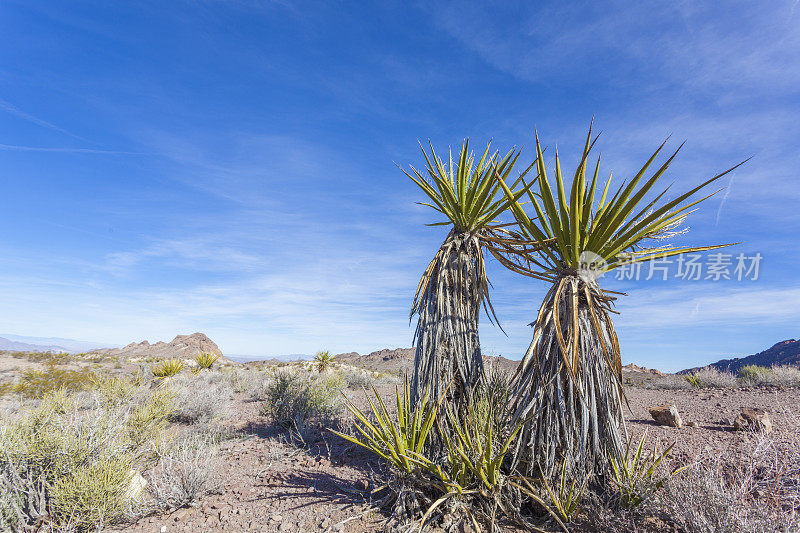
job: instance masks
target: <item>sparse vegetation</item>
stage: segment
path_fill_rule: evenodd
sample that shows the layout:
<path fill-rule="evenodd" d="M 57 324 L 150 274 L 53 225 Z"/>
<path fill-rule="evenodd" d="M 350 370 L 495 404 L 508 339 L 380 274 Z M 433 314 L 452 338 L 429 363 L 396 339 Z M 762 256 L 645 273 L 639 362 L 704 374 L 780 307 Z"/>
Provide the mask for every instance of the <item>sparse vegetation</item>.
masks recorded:
<path fill-rule="evenodd" d="M 800 516 L 796 511 L 800 505 L 800 443 L 796 434 L 790 443 L 776 443 L 763 434 L 755 435 L 747 449 L 737 456 L 715 454 L 694 460 L 680 473 L 665 483 L 665 489 L 656 498 L 656 505 L 667 512 L 681 529 L 689 533 L 737 533 L 742 532 L 757 533 L 797 531 L 800 526 Z"/>
<path fill-rule="evenodd" d="M 91 388 L 97 379 L 95 373 L 85 368 L 78 370 L 63 369 L 49 364 L 44 370 L 31 369 L 25 370 L 16 383 L 10 383 L 0 389 L 0 393 L 15 393 L 27 398 L 42 398 L 49 393 L 56 390 L 73 391 L 85 390 Z"/>
<path fill-rule="evenodd" d="M 161 392 L 151 397 L 138 398 L 134 409 L 105 406 L 96 407 L 89 403 L 82 403 L 62 390 L 45 394 L 41 402 L 23 417 L 15 421 L 3 420 L 0 424 L 0 507 L 0 529 L 19 531 L 43 522 L 58 527 L 69 526 L 81 531 L 92 530 L 117 521 L 135 512 L 135 498 L 129 492 L 133 470 L 147 467 L 149 459 L 147 448 L 150 441 L 164 438 L 162 423 L 168 414 Z M 148 439 L 133 438 L 144 431 Z"/>

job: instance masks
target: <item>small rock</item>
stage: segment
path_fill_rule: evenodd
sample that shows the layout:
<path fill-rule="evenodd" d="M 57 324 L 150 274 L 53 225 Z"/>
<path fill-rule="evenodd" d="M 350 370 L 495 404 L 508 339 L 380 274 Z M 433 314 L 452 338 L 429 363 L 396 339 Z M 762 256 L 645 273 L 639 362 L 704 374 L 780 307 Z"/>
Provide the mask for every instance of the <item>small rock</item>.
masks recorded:
<path fill-rule="evenodd" d="M 148 483 L 138 471 L 131 469 L 129 474 L 130 478 L 129 485 L 125 496 L 129 499 L 134 500 L 138 499 L 144 490 Z"/>
<path fill-rule="evenodd" d="M 649 411 L 653 419 L 660 425 L 663 425 L 680 428 L 684 425 L 677 408 L 674 404 L 665 404 L 663 405 L 650 408 Z"/>
<path fill-rule="evenodd" d="M 278 514 L 274 514 L 269 518 L 273 521 L 277 522 L 281 522 L 283 519 L 282 515 Z"/>
<path fill-rule="evenodd" d="M 333 521 L 329 518 L 325 518 L 320 525 L 320 528 L 325 529 L 326 529 L 331 526 L 332 522 Z"/>
<path fill-rule="evenodd" d="M 720 419 L 718 423 L 720 425 L 726 426 L 730 426 L 731 424 L 730 420 L 726 418 L 722 418 L 724 419 Z"/>
<path fill-rule="evenodd" d="M 752 430 L 761 431 L 768 434 L 772 431 L 772 424 L 768 413 L 762 409 L 756 408 L 742 408 L 741 412 L 734 421 L 733 425 L 736 430 Z"/>
<path fill-rule="evenodd" d="M 162 526 L 160 530 L 161 533 L 166 533 L 167 529 L 167 527 L 166 526 Z"/>

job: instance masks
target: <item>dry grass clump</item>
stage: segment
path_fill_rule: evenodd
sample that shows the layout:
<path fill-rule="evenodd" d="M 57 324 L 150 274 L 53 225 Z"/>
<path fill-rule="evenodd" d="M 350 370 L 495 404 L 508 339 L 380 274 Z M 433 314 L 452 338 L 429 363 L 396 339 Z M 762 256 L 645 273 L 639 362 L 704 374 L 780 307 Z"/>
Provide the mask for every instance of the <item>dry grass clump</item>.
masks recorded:
<path fill-rule="evenodd" d="M 174 444 L 157 446 L 158 465 L 148 474 L 149 487 L 155 506 L 161 509 L 172 509 L 191 504 L 202 494 L 217 490 L 222 480 L 221 465 L 212 441 L 202 436 L 191 436 Z"/>
<path fill-rule="evenodd" d="M 800 387 L 800 370 L 799 368 L 787 365 L 776 365 L 771 368 L 773 380 L 776 385 L 787 387 Z"/>
<path fill-rule="evenodd" d="M 698 459 L 666 484 L 666 489 L 657 499 L 657 504 L 668 513 L 681 529 L 690 533 L 787 532 L 800 529 L 800 440 L 795 434 L 793 443 L 780 445 L 763 435 L 755 435 L 750 448 L 735 456 L 714 455 L 703 459 Z"/>
<path fill-rule="evenodd" d="M 184 375 L 177 378 L 175 382 L 170 384 L 170 388 L 176 391 L 175 409 L 171 416 L 172 420 L 188 424 L 202 423 L 207 424 L 222 417 L 229 412 L 234 393 L 229 384 L 221 380 L 212 380 L 208 378 L 209 374 L 205 372 L 202 376 L 192 375 Z"/>

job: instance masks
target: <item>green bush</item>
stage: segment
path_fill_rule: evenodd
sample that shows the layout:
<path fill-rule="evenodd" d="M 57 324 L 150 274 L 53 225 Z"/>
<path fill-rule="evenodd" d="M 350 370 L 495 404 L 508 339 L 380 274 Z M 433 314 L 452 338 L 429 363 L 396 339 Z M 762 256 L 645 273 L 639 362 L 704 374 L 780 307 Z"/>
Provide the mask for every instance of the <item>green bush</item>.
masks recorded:
<path fill-rule="evenodd" d="M 772 369 L 755 365 L 748 365 L 740 369 L 738 377 L 743 384 L 752 385 L 762 385 L 774 383 L 774 377 Z"/>
<path fill-rule="evenodd" d="M 308 423 L 313 420 L 327 421 L 335 417 L 341 409 L 338 399 L 341 381 L 334 383 L 329 380 L 321 380 L 303 376 L 291 371 L 277 371 L 272 381 L 267 384 L 263 392 L 266 398 L 261 414 L 269 416 L 278 424 L 288 429 L 294 430 L 302 439 L 306 431 Z"/>
<path fill-rule="evenodd" d="M 96 379 L 95 373 L 87 369 L 71 370 L 58 368 L 49 364 L 44 370 L 29 369 L 23 372 L 19 380 L 15 383 L 4 387 L 4 391 L 0 389 L 0 396 L 3 392 L 19 394 L 24 397 L 38 399 L 56 390 L 75 391 L 85 390 L 92 387 Z"/>

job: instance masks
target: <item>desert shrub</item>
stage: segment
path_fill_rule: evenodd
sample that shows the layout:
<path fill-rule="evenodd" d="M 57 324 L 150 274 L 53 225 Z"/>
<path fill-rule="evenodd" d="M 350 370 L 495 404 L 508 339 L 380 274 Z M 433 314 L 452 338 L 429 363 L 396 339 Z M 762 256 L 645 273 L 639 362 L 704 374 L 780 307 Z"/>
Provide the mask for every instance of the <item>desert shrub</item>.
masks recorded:
<path fill-rule="evenodd" d="M 353 389 L 368 389 L 378 384 L 378 378 L 376 378 L 374 373 L 362 369 L 345 367 L 338 370 L 344 381 L 345 387 Z"/>
<path fill-rule="evenodd" d="M 724 371 L 720 371 L 712 367 L 707 367 L 699 370 L 686 378 L 694 386 L 698 388 L 730 388 L 735 387 L 739 384 L 736 378 L 732 373 Z"/>
<path fill-rule="evenodd" d="M 219 358 L 219 355 L 213 352 L 202 352 L 193 358 L 197 364 L 197 368 L 201 369 L 210 369 L 213 365 Z"/>
<path fill-rule="evenodd" d="M 331 386 L 327 380 L 316 380 L 306 376 L 302 376 L 292 371 L 281 370 L 276 373 L 274 378 L 267 386 L 264 392 L 266 397 L 261 414 L 268 415 L 278 424 L 288 429 L 294 430 L 302 438 L 309 422 L 313 420 L 328 421 L 336 416 L 341 409 L 338 400 L 338 388 Z"/>
<path fill-rule="evenodd" d="M 174 359 L 165 359 L 156 364 L 151 367 L 151 371 L 154 376 L 158 378 L 166 378 L 174 376 L 181 372 L 184 369 L 185 365 L 182 360 Z"/>
<path fill-rule="evenodd" d="M 53 503 L 52 507 L 57 516 L 65 518 L 70 524 L 81 530 L 89 530 L 122 517 L 131 511 L 131 500 L 128 496 L 132 475 L 130 454 L 114 457 L 102 456 L 87 466 L 78 469 L 71 475 L 57 477 L 50 488 L 50 497 Z"/>
<path fill-rule="evenodd" d="M 171 389 L 176 392 L 175 407 L 170 419 L 188 424 L 203 423 L 209 423 L 225 414 L 230 408 L 233 391 L 227 383 L 223 382 L 211 383 L 199 377 L 193 377 L 171 384 Z"/>
<path fill-rule="evenodd" d="M 72 370 L 57 368 L 52 364 L 41 370 L 29 369 L 24 371 L 17 382 L 7 387 L 7 392 L 16 393 L 27 398 L 41 398 L 53 391 L 59 390 L 74 391 L 86 390 L 92 387 L 96 379 L 96 375 L 88 369 Z"/>
<path fill-rule="evenodd" d="M 171 390 L 159 388 L 152 391 L 149 395 L 141 396 L 132 402 L 128 408 L 125 426 L 128 438 L 134 446 L 139 447 L 151 442 L 159 442 L 167 425 L 168 419 L 174 411 L 175 407 L 174 394 Z"/>
<path fill-rule="evenodd" d="M 787 365 L 776 365 L 771 368 L 774 384 L 786 387 L 800 387 L 800 369 Z"/>
<path fill-rule="evenodd" d="M 54 353 L 56 352 L 17 352 L 12 356 L 19 358 L 24 358 L 32 362 L 48 365 L 60 365 L 69 363 L 77 358 L 68 353 L 64 352 Z"/>
<path fill-rule="evenodd" d="M 771 369 L 755 365 L 748 365 L 740 369 L 738 376 L 739 381 L 743 384 L 759 386 L 773 384 L 775 380 Z"/>
<path fill-rule="evenodd" d="M 221 375 L 227 380 L 229 385 L 235 393 L 244 393 L 252 390 L 257 381 L 256 377 L 254 372 L 246 368 L 225 369 Z"/>
<path fill-rule="evenodd" d="M 800 526 L 800 517 L 796 511 L 800 503 L 800 443 L 795 436 L 792 446 L 780 447 L 764 435 L 759 435 L 741 455 L 719 454 L 703 459 L 698 458 L 681 473 L 667 482 L 664 491 L 658 495 L 658 505 L 668 513 L 681 529 L 689 533 L 713 532 L 722 533 L 747 532 L 757 533 L 779 531 L 797 531 Z"/>
<path fill-rule="evenodd" d="M 149 474 L 149 488 L 156 506 L 163 509 L 177 508 L 194 503 L 201 494 L 216 490 L 222 480 L 221 469 L 216 450 L 205 437 L 192 436 L 179 442 L 175 445 L 157 447 L 157 453 L 159 460 L 157 465 Z"/>
<path fill-rule="evenodd" d="M 344 382 L 343 386 L 352 389 L 368 389 L 381 384 L 399 384 L 401 380 L 396 375 L 373 371 L 348 365 L 341 365 L 337 367 L 337 374 L 341 376 Z"/>
<path fill-rule="evenodd" d="M 133 397 L 141 385 L 139 380 L 125 376 L 115 376 L 102 379 L 95 379 L 93 382 L 93 391 L 101 403 L 106 405 L 117 406 L 130 402 Z"/>
<path fill-rule="evenodd" d="M 118 521 L 134 511 L 135 495 L 129 491 L 135 468 L 145 468 L 148 459 L 142 434 L 161 441 L 165 417 L 166 392 L 158 389 L 151 396 L 138 398 L 134 406 L 99 406 L 85 403 L 61 390 L 45 395 L 38 405 L 14 420 L 0 420 L 0 525 L 2 530 L 21 531 L 39 524 L 44 520 L 47 527 L 93 530 Z"/>

